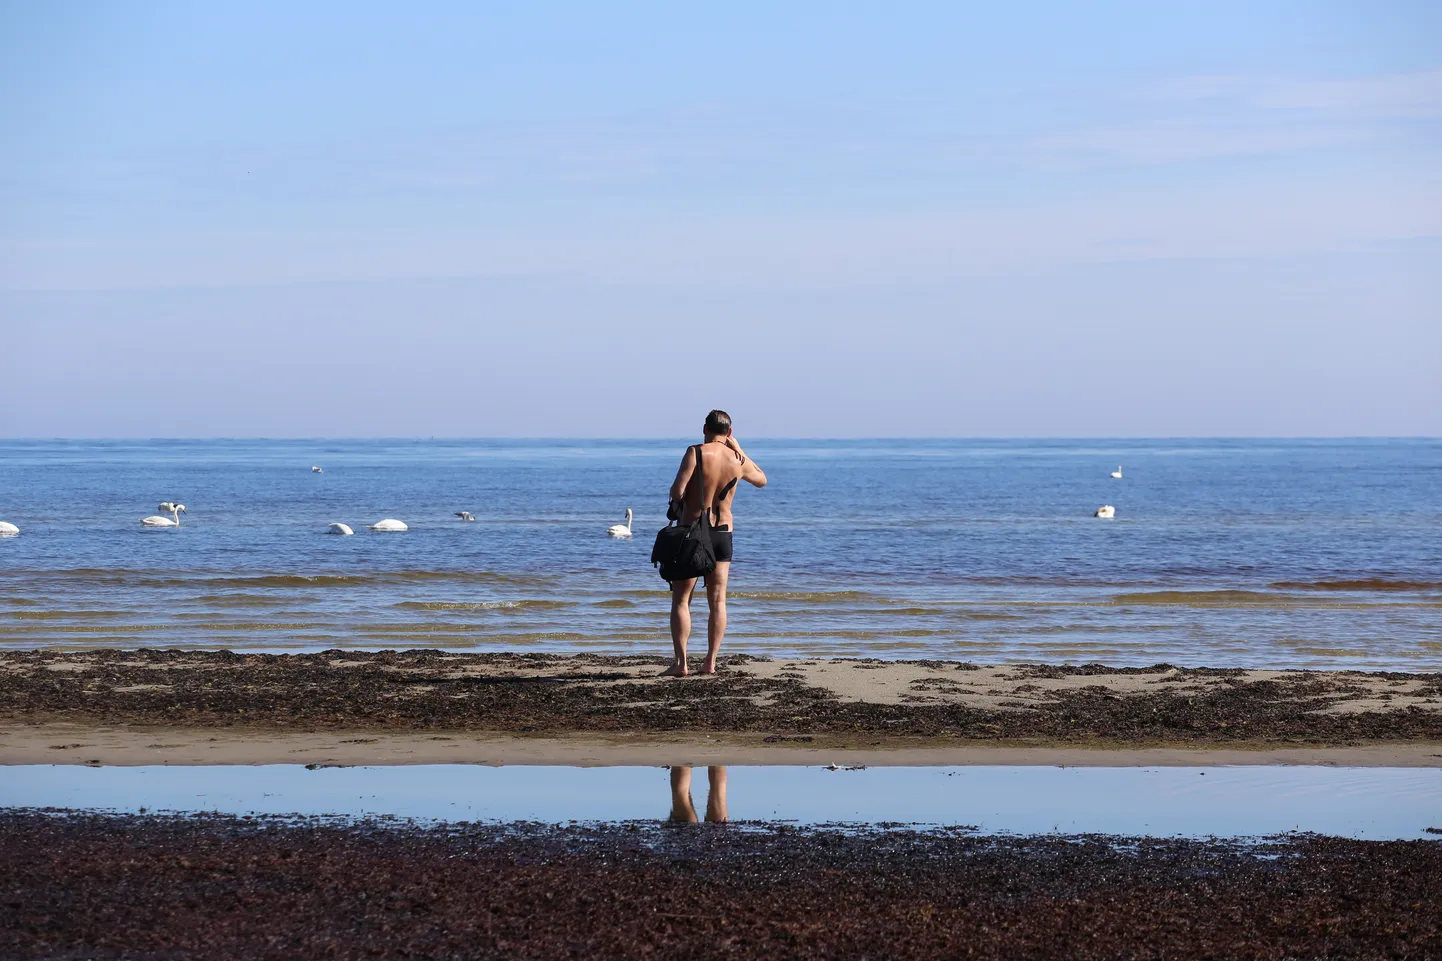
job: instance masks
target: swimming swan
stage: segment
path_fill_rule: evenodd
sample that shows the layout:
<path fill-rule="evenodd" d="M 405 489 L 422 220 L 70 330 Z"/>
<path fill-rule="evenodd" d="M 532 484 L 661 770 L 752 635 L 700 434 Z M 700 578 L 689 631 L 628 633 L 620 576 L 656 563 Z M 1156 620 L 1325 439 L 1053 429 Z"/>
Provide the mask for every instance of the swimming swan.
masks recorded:
<path fill-rule="evenodd" d="M 1103 505 L 1096 510 L 1093 516 L 1099 518 L 1114 518 L 1115 514 L 1115 508 L 1111 505 Z"/>
<path fill-rule="evenodd" d="M 394 519 L 387 518 L 375 523 L 368 528 L 375 531 L 407 531 L 408 527 L 404 522 Z"/>
<path fill-rule="evenodd" d="M 18 527 L 12 523 L 0 521 L 0 536 L 10 537 L 18 535 L 20 531 Z"/>
<path fill-rule="evenodd" d="M 471 522 L 476 520 L 475 516 L 470 511 L 459 511 L 454 514 L 463 521 Z"/>
<path fill-rule="evenodd" d="M 169 509 L 173 518 L 168 518 L 156 515 L 143 518 L 140 522 L 145 527 L 180 527 L 179 514 L 187 511 L 185 505 L 165 502 L 158 506 L 162 509 Z"/>
<path fill-rule="evenodd" d="M 1119 463 L 1117 470 L 1113 472 L 1111 472 L 1110 477 L 1117 479 L 1121 479 L 1123 476 L 1122 471 L 1122 467 Z"/>
<path fill-rule="evenodd" d="M 631 508 L 626 508 L 626 523 L 623 525 L 613 525 L 606 530 L 609 537 L 627 539 L 632 537 L 631 525 L 633 518 L 633 514 Z"/>
<path fill-rule="evenodd" d="M 317 465 L 313 465 L 311 468 L 311 472 L 318 473 L 323 473 L 323 468 Z"/>
<path fill-rule="evenodd" d="M 336 522 L 329 525 L 327 531 L 329 534 L 350 536 L 354 533 L 353 529 L 344 523 Z"/>

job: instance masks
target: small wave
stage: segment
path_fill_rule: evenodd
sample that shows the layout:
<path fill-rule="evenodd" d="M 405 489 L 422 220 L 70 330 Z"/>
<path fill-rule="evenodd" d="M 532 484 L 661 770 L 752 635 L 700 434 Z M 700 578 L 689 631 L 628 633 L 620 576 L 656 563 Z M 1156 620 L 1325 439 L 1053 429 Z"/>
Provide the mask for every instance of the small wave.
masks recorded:
<path fill-rule="evenodd" d="M 218 607 L 281 606 L 291 603 L 289 599 L 273 595 L 261 594 L 228 593 L 202 595 L 181 599 L 188 603 L 208 605 Z"/>
<path fill-rule="evenodd" d="M 10 612 L 4 615 L 12 618 L 26 620 L 42 620 L 80 618 L 132 617 L 134 612 L 130 611 L 95 609 L 89 610 L 53 610 L 35 611 L 23 610 Z"/>
<path fill-rule="evenodd" d="M 275 588 L 298 587 L 305 588 L 355 586 L 373 579 L 363 575 L 277 575 L 261 575 L 206 578 L 201 582 L 205 588 Z"/>
<path fill-rule="evenodd" d="M 246 633 L 283 630 L 290 631 L 325 630 L 335 628 L 334 622 L 291 621 L 279 620 L 206 620 L 214 617 L 214 613 L 178 613 L 171 615 L 175 620 L 184 622 L 185 629 L 189 631 L 198 631 L 202 630 Z"/>
<path fill-rule="evenodd" d="M 501 584 L 527 586 L 549 583 L 545 578 L 508 575 L 485 570 L 415 570 L 306 574 L 290 573 L 236 574 L 220 571 L 171 572 L 150 569 L 138 570 L 80 568 L 6 573 L 24 575 L 31 584 L 47 581 L 82 581 L 89 585 L 102 584 L 138 587 L 192 588 L 201 590 L 351 587 L 439 582 Z"/>
<path fill-rule="evenodd" d="M 347 587 L 386 584 L 404 584 L 440 581 L 462 583 L 520 583 L 523 579 L 484 571 L 379 571 L 360 574 L 275 574 L 206 578 L 201 583 L 207 587 L 297 587 L 304 588 L 327 587 Z"/>
<path fill-rule="evenodd" d="M 897 638 L 950 638 L 956 635 L 954 631 L 947 629 L 930 629 L 912 628 L 910 629 L 832 629 L 777 631 L 761 630 L 728 632 L 728 637 L 755 639 L 792 639 L 802 641 L 815 638 L 843 638 L 867 641 L 873 641 Z"/>
<path fill-rule="evenodd" d="M 79 568 L 75 569 L 49 570 L 45 569 L 17 569 L 3 571 L 6 580 L 14 579 L 30 586 L 52 579 L 59 580 L 79 580 L 91 585 L 96 584 L 122 584 L 131 583 L 131 573 L 109 569 Z"/>
<path fill-rule="evenodd" d="M 897 618 L 992 619 L 957 607 L 911 606 L 880 607 L 874 606 L 839 607 L 835 610 L 820 612 L 802 605 L 792 608 L 780 607 L 766 611 L 768 617 L 807 617 L 811 616 Z M 875 598 L 866 598 L 868 604 L 875 604 Z M 998 615 L 1002 617 L 1010 617 L 1015 615 Z"/>
<path fill-rule="evenodd" d="M 1243 590 L 1210 590 L 1206 591 L 1161 591 L 1117 594 L 1113 598 L 1111 603 L 1123 605 L 1153 604 L 1202 605 L 1267 604 L 1284 603 L 1292 599 L 1285 595 Z"/>
<path fill-rule="evenodd" d="M 855 591 L 830 591 L 802 592 L 776 591 L 734 591 L 728 595 L 733 598 L 769 601 L 796 601 L 820 603 L 840 603 L 862 601 L 874 603 L 884 603 L 888 600 L 865 592 Z"/>
<path fill-rule="evenodd" d="M 947 608 L 916 606 L 900 606 L 881 608 L 852 608 L 848 613 L 860 616 L 868 615 L 890 617 L 925 617 L 948 616 L 958 612 Z"/>
<path fill-rule="evenodd" d="M 1442 590 L 1442 582 L 1395 580 L 1380 578 L 1366 578 L 1346 580 L 1327 580 L 1311 582 L 1278 582 L 1269 586 L 1279 589 L 1319 591 L 1375 592 L 1432 591 Z"/>
<path fill-rule="evenodd" d="M 34 627 L 17 627 L 13 628 L 0 624 L 0 635 L 9 636 L 31 635 L 42 631 L 69 634 L 126 634 L 163 632 L 172 629 L 168 624 L 149 624 L 145 625 L 127 624 L 88 625 L 56 624 L 35 625 Z"/>
<path fill-rule="evenodd" d="M 576 606 L 576 602 L 538 599 L 471 602 L 429 602 L 409 601 L 399 602 L 390 606 L 397 608 L 417 610 L 442 611 L 478 611 L 524 609 L 550 609 Z"/>

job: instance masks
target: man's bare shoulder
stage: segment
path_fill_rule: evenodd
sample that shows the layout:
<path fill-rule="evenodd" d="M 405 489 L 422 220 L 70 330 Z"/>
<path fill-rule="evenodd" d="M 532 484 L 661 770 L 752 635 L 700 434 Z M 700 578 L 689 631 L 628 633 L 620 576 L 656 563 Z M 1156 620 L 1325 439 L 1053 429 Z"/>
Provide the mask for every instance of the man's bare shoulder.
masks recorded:
<path fill-rule="evenodd" d="M 739 476 L 742 470 L 742 460 L 733 450 L 723 444 L 707 444 L 702 448 L 705 459 L 704 464 L 708 470 L 715 470 L 725 477 Z"/>

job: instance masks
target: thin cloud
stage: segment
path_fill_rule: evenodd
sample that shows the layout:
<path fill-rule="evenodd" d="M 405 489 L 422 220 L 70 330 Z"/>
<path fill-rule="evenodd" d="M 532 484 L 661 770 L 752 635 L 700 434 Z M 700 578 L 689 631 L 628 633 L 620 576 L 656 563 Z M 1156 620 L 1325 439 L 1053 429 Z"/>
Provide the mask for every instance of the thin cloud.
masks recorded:
<path fill-rule="evenodd" d="M 1420 141 L 1425 149 L 1442 148 L 1442 135 L 1432 120 L 1442 117 L 1442 70 L 1345 78 L 1307 78 L 1228 75 L 1171 78 L 1142 87 L 1112 106 L 1112 112 L 1132 114 L 1127 119 L 1032 137 L 1028 145 L 1037 161 L 1049 166 L 1102 163 L 1152 165 L 1185 163 L 1222 158 L 1310 152 L 1389 142 Z"/>
<path fill-rule="evenodd" d="M 1330 112 L 1351 117 L 1371 117 L 1375 119 L 1442 116 L 1442 68 L 1422 71 L 1401 72 L 1355 77 L 1302 77 L 1251 75 L 1217 75 L 1168 78 L 1136 91 L 1132 99 L 1173 104 L 1224 105 L 1268 111 L 1309 111 Z"/>

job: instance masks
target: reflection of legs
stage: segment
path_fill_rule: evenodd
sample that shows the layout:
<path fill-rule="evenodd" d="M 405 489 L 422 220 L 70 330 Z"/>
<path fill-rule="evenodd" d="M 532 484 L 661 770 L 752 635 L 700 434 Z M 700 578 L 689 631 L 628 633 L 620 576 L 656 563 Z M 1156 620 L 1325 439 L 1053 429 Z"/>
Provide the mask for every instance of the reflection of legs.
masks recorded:
<path fill-rule="evenodd" d="M 687 654 L 687 644 L 691 628 L 690 603 L 696 582 L 695 578 L 672 582 L 672 600 L 670 623 L 674 653 L 673 663 L 663 674 L 672 676 L 683 676 L 688 673 Z"/>
<path fill-rule="evenodd" d="M 706 576 L 706 586 L 709 610 L 708 633 L 708 651 L 701 670 L 703 674 L 716 673 L 716 661 L 727 625 L 726 594 L 730 562 L 717 562 L 714 571 Z"/>
<path fill-rule="evenodd" d="M 728 818 L 726 797 L 727 779 L 727 769 L 723 766 L 709 766 L 708 771 L 709 788 L 705 820 L 709 822 L 726 822 Z"/>
<path fill-rule="evenodd" d="M 669 821 L 695 824 L 698 820 L 690 795 L 692 768 L 688 766 L 673 766 L 670 770 L 670 781 L 672 800 Z M 710 812 L 708 803 L 708 821 L 710 818 Z"/>

